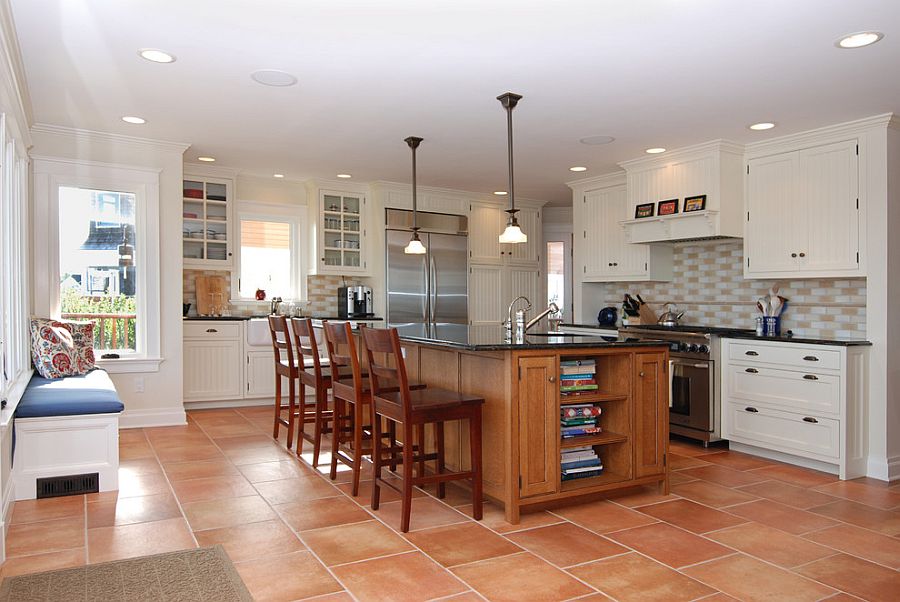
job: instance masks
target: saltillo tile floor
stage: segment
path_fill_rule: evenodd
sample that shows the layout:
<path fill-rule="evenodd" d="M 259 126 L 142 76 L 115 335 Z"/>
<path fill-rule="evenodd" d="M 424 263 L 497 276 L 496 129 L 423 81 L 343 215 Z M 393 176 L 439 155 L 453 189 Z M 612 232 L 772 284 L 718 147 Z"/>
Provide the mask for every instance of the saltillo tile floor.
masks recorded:
<path fill-rule="evenodd" d="M 7 560 L 0 573 L 6 576 L 222 543 L 256 600 L 644 600 L 898 600 L 900 591 L 900 486 L 864 479 L 841 483 L 835 477 L 720 449 L 708 449 L 683 441 L 671 442 L 672 494 L 664 497 L 652 489 L 637 489 L 615 498 L 524 516 L 520 525 L 509 525 L 497 505 L 487 504 L 482 522 L 473 521 L 467 492 L 451 484 L 445 501 L 436 500 L 432 492 L 416 491 L 410 533 L 399 533 L 399 496 L 383 489 L 381 510 L 370 511 L 371 471 L 366 469 L 359 497 L 350 497 L 349 472 L 341 472 L 336 483 L 309 466 L 311 447 L 307 442 L 302 459 L 271 438 L 272 417 L 269 407 L 190 412 L 187 426 L 130 430 L 120 432 L 121 463 L 119 492 L 14 503 L 7 535 Z"/>

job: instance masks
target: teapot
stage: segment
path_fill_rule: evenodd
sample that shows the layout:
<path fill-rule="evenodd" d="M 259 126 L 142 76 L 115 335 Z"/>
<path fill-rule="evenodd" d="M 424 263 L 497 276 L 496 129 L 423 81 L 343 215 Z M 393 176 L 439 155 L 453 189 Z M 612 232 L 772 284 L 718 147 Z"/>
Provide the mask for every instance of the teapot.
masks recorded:
<path fill-rule="evenodd" d="M 679 325 L 679 321 L 685 312 L 677 312 L 677 307 L 674 303 L 668 302 L 662 306 L 667 309 L 657 320 L 657 325 L 668 327 L 674 327 Z"/>

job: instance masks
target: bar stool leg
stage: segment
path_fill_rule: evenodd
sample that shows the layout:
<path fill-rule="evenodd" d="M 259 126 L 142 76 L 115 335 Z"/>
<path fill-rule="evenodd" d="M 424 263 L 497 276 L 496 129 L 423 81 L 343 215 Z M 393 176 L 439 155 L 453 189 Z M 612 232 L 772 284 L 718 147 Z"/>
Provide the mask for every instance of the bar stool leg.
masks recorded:
<path fill-rule="evenodd" d="M 392 449 L 390 459 L 390 470 L 395 473 L 397 469 L 397 462 L 395 452 L 397 448 L 396 425 L 393 421 L 388 421 L 388 430 L 391 448 Z"/>
<path fill-rule="evenodd" d="M 445 469 L 445 459 L 444 422 L 436 422 L 435 425 L 436 449 L 437 455 L 437 474 L 443 474 Z M 437 487 L 438 499 L 444 499 L 446 494 L 446 486 L 445 482 L 439 482 Z"/>
<path fill-rule="evenodd" d="M 413 443 L 413 426 L 404 422 L 403 468 L 402 491 L 401 522 L 401 531 L 405 533 L 409 531 L 411 509 L 413 468 L 414 447 Z"/>
<path fill-rule="evenodd" d="M 281 375 L 276 372 L 275 377 L 275 385 L 274 402 L 275 400 L 274 410 L 275 414 L 273 432 L 273 438 L 277 440 L 278 439 L 280 423 L 281 407 L 282 394 Z"/>
<path fill-rule="evenodd" d="M 418 441 L 417 444 L 419 455 L 419 459 L 416 470 L 417 477 L 421 478 L 425 476 L 425 458 L 424 460 L 425 452 L 425 424 L 421 424 L 416 426 L 416 433 Z"/>
<path fill-rule="evenodd" d="M 363 403 L 357 401 L 353 406 L 353 467 L 352 465 L 353 477 L 352 494 L 355 498 L 358 494 L 361 468 L 362 452 L 363 428 Z"/>
<path fill-rule="evenodd" d="M 315 469 L 318 465 L 323 427 L 323 414 L 325 402 L 322 398 L 328 394 L 324 391 L 319 391 L 317 388 L 316 393 L 315 418 L 314 431 L 314 448 L 312 465 Z"/>
<path fill-rule="evenodd" d="M 295 383 L 295 379 L 289 377 L 289 393 L 288 410 L 289 414 L 288 419 L 288 429 L 286 445 L 289 451 L 293 446 L 294 429 L 296 420 L 296 404 Z"/>
<path fill-rule="evenodd" d="M 338 451 L 343 443 L 343 426 L 345 417 L 344 413 L 345 401 L 335 396 L 334 403 L 332 443 L 332 452 L 330 466 L 330 479 L 335 481 L 337 474 Z"/>
<path fill-rule="evenodd" d="M 298 457 L 302 455 L 302 451 L 304 439 L 304 433 L 306 421 L 306 393 L 305 386 L 301 381 L 300 384 L 298 394 L 298 401 L 300 417 L 298 428 L 297 449 L 297 455 Z"/>
<path fill-rule="evenodd" d="M 372 422 L 373 436 L 372 440 L 373 450 L 372 454 L 373 468 L 373 478 L 371 502 L 371 506 L 372 510 L 378 510 L 380 499 L 380 488 L 378 481 L 381 475 L 382 443 L 381 419 L 374 411 L 374 403 L 373 406 L 373 418 Z"/>
<path fill-rule="evenodd" d="M 469 420 L 470 424 L 470 450 L 473 475 L 472 481 L 473 509 L 473 518 L 481 521 L 483 512 L 482 473 L 482 440 L 481 435 L 482 419 L 482 411 L 480 405 L 475 408 Z"/>

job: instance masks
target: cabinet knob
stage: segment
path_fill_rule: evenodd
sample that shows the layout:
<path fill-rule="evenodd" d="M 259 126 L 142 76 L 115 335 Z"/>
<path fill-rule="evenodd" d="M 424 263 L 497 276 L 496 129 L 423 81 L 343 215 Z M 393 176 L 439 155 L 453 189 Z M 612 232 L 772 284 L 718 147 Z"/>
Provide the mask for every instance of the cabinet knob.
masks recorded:
<path fill-rule="evenodd" d="M 552 383 L 555 382 L 556 382 L 556 377 L 554 376 L 550 376 L 548 380 Z"/>
<path fill-rule="evenodd" d="M 644 377 L 645 375 L 646 374 L 643 371 L 639 372 L 639 374 L 640 377 Z"/>
<path fill-rule="evenodd" d="M 797 256 L 797 254 L 795 253 L 791 253 L 791 257 L 794 258 L 798 257 Z"/>
<path fill-rule="evenodd" d="M 818 423 L 818 420 L 812 417 L 804 417 L 803 420 L 804 422 L 811 423 L 815 424 Z"/>
<path fill-rule="evenodd" d="M 808 374 L 806 375 L 804 375 L 803 378 L 807 380 L 814 380 L 812 381 L 818 380 L 818 377 L 814 375 Z"/>
<path fill-rule="evenodd" d="M 801 258 L 806 256 L 806 254 L 802 252 L 798 255 L 801 257 Z"/>
<path fill-rule="evenodd" d="M 205 330 L 207 331 L 205 332 L 210 333 L 217 333 L 218 331 L 217 329 L 213 328 L 209 328 Z"/>
<path fill-rule="evenodd" d="M 618 266 L 618 264 L 619 263 L 615 262 L 611 265 L 616 266 Z"/>
<path fill-rule="evenodd" d="M 754 374 L 758 373 L 758 370 L 754 368 L 747 368 L 746 367 L 745 372 L 749 373 Z"/>
<path fill-rule="evenodd" d="M 746 407 L 745 410 L 747 412 L 754 413 L 758 413 L 758 409 L 757 409 L 753 407 Z"/>

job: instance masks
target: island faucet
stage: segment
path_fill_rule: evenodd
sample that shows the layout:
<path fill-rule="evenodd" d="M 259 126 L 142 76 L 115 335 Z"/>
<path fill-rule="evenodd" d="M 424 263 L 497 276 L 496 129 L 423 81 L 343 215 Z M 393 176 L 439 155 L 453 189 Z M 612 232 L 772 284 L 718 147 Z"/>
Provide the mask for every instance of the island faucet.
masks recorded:
<path fill-rule="evenodd" d="M 506 334 L 507 338 L 512 338 L 513 323 L 512 314 L 512 307 L 520 300 L 524 300 L 527 304 L 527 306 L 523 312 L 531 309 L 532 305 L 526 296 L 518 296 L 508 305 L 508 315 L 507 320 L 503 323 L 506 328 Z"/>
<path fill-rule="evenodd" d="M 558 306 L 552 301 L 547 308 L 542 312 L 529 321 L 525 326 L 524 331 L 526 332 L 537 323 L 546 316 L 550 314 L 559 312 Z"/>

